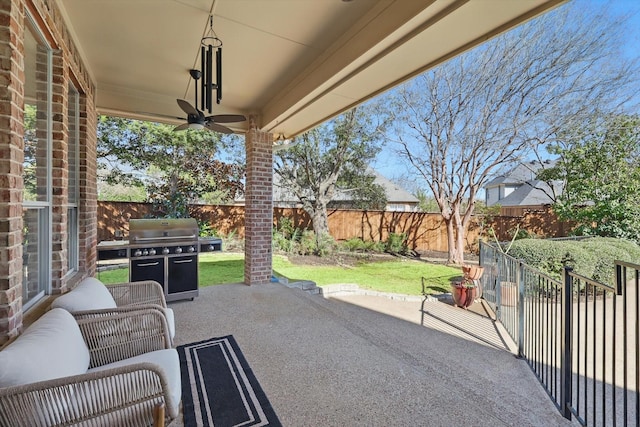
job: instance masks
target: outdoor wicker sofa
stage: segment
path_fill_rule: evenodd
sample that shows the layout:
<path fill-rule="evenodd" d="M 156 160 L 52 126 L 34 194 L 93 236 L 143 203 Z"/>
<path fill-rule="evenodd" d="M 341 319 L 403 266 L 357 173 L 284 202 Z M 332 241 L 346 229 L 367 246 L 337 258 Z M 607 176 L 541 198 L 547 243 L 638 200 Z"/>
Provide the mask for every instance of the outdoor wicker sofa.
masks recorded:
<path fill-rule="evenodd" d="M 173 310 L 167 306 L 162 286 L 157 282 L 152 280 L 123 283 L 111 285 L 105 285 L 98 279 L 90 277 L 84 279 L 73 289 L 69 292 L 56 298 L 52 303 L 51 308 L 62 308 L 70 312 L 76 319 L 80 319 L 103 316 L 118 312 L 123 313 L 142 308 L 159 310 L 165 316 L 171 340 L 175 337 L 175 323 Z"/>
<path fill-rule="evenodd" d="M 178 417 L 181 395 L 180 367 L 177 352 L 171 345 L 165 319 L 158 310 L 146 309 L 77 320 L 68 312 L 58 307 L 47 312 L 0 352 L 0 426 L 21 427 L 74 425 L 91 426 L 138 426 L 161 425 Z"/>

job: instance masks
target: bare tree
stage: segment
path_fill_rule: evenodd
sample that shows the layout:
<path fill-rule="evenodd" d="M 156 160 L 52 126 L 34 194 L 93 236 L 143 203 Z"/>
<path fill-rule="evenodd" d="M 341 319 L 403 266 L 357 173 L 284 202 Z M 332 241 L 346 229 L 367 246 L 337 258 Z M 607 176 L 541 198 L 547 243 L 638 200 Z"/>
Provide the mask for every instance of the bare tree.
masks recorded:
<path fill-rule="evenodd" d="M 638 65 L 621 55 L 625 18 L 613 17 L 603 8 L 597 13 L 588 13 L 578 2 L 557 9 L 446 63 L 418 77 L 394 91 L 398 153 L 419 176 L 432 192 L 446 224 L 449 250 L 448 262 L 458 264 L 464 263 L 465 235 L 470 222 L 478 192 L 500 168 L 524 158 L 535 147 L 555 141 L 558 131 L 598 110 L 613 110 L 637 94 Z"/>

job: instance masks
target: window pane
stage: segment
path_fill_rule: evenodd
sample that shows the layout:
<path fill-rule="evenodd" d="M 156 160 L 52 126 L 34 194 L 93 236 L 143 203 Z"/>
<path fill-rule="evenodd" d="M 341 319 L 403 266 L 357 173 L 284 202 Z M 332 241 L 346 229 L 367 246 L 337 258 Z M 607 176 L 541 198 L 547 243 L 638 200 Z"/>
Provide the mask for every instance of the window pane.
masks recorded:
<path fill-rule="evenodd" d="M 69 90 L 68 123 L 68 204 L 76 204 L 78 201 L 78 149 L 79 147 L 78 138 L 79 110 L 78 112 L 79 95 L 76 89 L 70 85 Z"/>
<path fill-rule="evenodd" d="M 29 17 L 25 30 L 24 72 L 25 76 L 24 88 L 25 100 L 24 168 L 23 239 L 23 285 L 22 289 L 23 305 L 25 310 L 41 297 L 48 288 L 50 281 L 51 227 L 50 223 L 51 197 L 49 161 L 51 155 L 50 126 L 51 53 Z"/>
<path fill-rule="evenodd" d="M 44 229 L 43 222 L 46 218 L 44 209 L 23 209 L 23 305 L 26 306 L 44 291 L 42 287 L 40 277 L 42 269 L 40 268 L 43 262 L 43 252 L 42 243 L 40 237 Z"/>
<path fill-rule="evenodd" d="M 24 201 L 34 201 L 47 202 L 49 198 L 48 160 L 48 117 L 50 52 L 48 48 L 39 44 L 32 31 L 25 31 L 25 96 L 24 175 Z"/>
<path fill-rule="evenodd" d="M 76 271 L 78 268 L 78 212 L 77 207 L 69 207 L 67 211 L 67 229 L 68 251 L 68 271 Z"/>
<path fill-rule="evenodd" d="M 78 267 L 79 240 L 78 227 L 78 210 L 77 206 L 79 194 L 79 135 L 78 131 L 79 123 L 79 93 L 74 87 L 70 85 L 68 99 L 68 197 L 67 222 L 67 247 L 68 271 L 76 271 Z"/>

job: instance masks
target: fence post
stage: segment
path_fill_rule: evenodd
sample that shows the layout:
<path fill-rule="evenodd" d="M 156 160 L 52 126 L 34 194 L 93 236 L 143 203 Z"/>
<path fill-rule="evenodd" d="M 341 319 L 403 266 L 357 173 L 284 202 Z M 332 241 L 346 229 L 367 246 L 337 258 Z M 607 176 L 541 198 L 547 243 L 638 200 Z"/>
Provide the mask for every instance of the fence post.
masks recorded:
<path fill-rule="evenodd" d="M 505 256 L 499 256 L 498 251 L 494 251 L 495 259 L 497 268 L 495 282 L 495 299 L 496 311 L 497 318 L 502 321 L 501 316 L 502 310 L 501 303 L 501 284 L 503 271 L 505 268 Z"/>
<path fill-rule="evenodd" d="M 622 265 L 621 265 L 616 262 L 615 267 L 616 271 L 615 275 L 616 279 L 616 294 L 620 296 L 621 294 L 622 296 L 623 288 L 623 277 L 622 279 L 623 272 Z"/>
<path fill-rule="evenodd" d="M 563 279 L 563 294 L 561 308 L 562 312 L 561 327 L 562 338 L 561 359 L 561 365 L 560 369 L 561 379 L 560 402 L 562 415 L 567 419 L 571 420 L 572 412 L 571 413 L 572 399 L 572 327 L 573 279 L 570 273 L 574 270 L 570 267 L 565 267 Z"/>
<path fill-rule="evenodd" d="M 518 357 L 524 357 L 524 325 L 525 321 L 524 310 L 524 292 L 525 288 L 524 279 L 524 262 L 521 258 L 518 262 L 518 268 L 516 274 L 516 284 L 518 288 L 517 298 L 518 322 L 518 339 L 517 343 L 518 347 Z"/>

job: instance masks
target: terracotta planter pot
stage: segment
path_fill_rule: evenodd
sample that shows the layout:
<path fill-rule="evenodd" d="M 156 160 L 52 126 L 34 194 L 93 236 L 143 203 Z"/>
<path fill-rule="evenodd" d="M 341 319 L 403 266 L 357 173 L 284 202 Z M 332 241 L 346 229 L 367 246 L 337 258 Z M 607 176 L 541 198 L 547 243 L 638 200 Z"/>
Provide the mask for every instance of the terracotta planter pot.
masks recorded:
<path fill-rule="evenodd" d="M 456 306 L 466 308 L 470 306 L 473 303 L 477 296 L 478 287 L 468 287 L 458 283 L 451 285 L 454 304 Z"/>
<path fill-rule="evenodd" d="M 479 279 L 482 275 L 484 271 L 484 267 L 477 266 L 473 265 L 465 265 L 462 267 L 463 273 L 465 278 L 473 280 L 475 280 Z"/>

